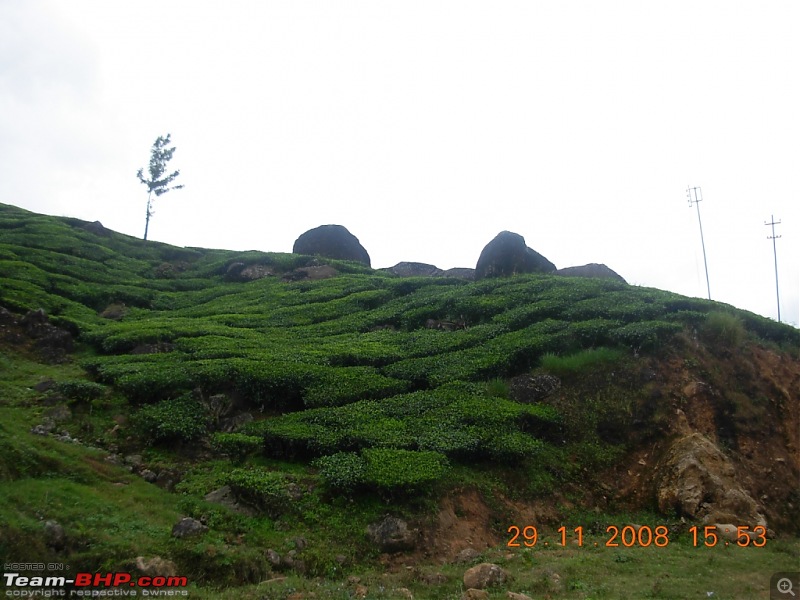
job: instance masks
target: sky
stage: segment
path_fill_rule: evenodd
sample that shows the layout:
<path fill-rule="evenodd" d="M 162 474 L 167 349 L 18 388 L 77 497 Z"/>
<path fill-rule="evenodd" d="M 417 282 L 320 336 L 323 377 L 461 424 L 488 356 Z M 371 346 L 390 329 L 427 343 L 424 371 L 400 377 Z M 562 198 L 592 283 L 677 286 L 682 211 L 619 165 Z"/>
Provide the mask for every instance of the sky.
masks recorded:
<path fill-rule="evenodd" d="M 169 165 L 184 186 L 157 199 L 148 238 L 180 246 L 289 252 L 300 233 L 323 224 L 342 224 L 361 240 L 377 269 L 405 261 L 426 262 L 442 268 L 474 267 L 482 248 L 502 230 L 514 231 L 558 267 L 604 262 L 631 283 L 706 298 L 707 289 L 697 207 L 687 202 L 687 186 L 702 188 L 700 208 L 711 298 L 777 319 L 774 253 L 769 222 L 774 215 L 782 320 L 797 325 L 800 290 L 800 69 L 800 2 L 790 1 L 588 1 L 296 0 L 228 1 L 178 0 L 0 0 L 0 201 L 45 214 L 82 218 L 130 235 L 143 236 L 147 195 L 135 172 L 148 164 L 154 139 L 170 132 L 176 151 Z"/>

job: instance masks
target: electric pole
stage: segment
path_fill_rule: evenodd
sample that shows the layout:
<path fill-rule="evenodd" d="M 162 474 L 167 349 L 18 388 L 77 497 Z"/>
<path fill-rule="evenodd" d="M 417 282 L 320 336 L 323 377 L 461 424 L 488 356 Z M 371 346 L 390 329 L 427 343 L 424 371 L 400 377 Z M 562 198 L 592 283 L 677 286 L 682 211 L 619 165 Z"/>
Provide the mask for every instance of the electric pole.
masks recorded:
<path fill-rule="evenodd" d="M 700 227 L 701 241 L 703 252 L 708 295 L 708 299 L 711 300 L 710 287 L 707 264 L 706 252 L 704 242 L 702 224 L 700 216 L 699 204 L 702 200 L 701 187 L 687 187 L 687 196 L 690 208 L 694 202 L 694 204 L 697 208 L 698 221 Z"/>
<path fill-rule="evenodd" d="M 772 235 L 767 237 L 767 239 L 772 239 L 773 243 L 774 260 L 775 268 L 776 289 L 778 322 L 781 322 L 780 305 L 780 299 L 778 283 L 778 269 L 777 262 L 776 239 L 781 237 L 780 235 L 776 236 L 775 233 L 775 225 L 780 224 L 782 221 L 774 222 L 774 214 L 771 217 L 771 222 L 767 223 L 765 220 L 765 226 L 772 226 Z"/>

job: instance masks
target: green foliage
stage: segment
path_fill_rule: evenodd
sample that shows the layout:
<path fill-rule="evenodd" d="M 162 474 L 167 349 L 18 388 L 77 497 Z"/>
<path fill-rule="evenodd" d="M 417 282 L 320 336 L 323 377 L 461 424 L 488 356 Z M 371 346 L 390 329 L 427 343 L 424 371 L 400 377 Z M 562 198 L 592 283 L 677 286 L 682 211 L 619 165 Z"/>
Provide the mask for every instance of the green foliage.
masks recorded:
<path fill-rule="evenodd" d="M 486 382 L 485 386 L 486 390 L 486 394 L 490 397 L 505 399 L 510 399 L 510 390 L 508 382 L 501 378 L 494 378 Z"/>
<path fill-rule="evenodd" d="M 312 464 L 319 469 L 319 475 L 329 487 L 337 490 L 350 491 L 364 484 L 366 480 L 366 460 L 358 454 L 353 452 L 340 452 L 335 454 L 321 457 Z"/>
<path fill-rule="evenodd" d="M 57 388 L 59 392 L 69 399 L 77 401 L 86 402 L 101 398 L 105 395 L 107 388 L 100 384 L 94 382 L 82 380 L 58 382 Z"/>
<path fill-rule="evenodd" d="M 438 452 L 428 451 L 412 451 L 384 448 L 371 448 L 363 451 L 362 456 L 366 464 L 364 476 L 364 482 L 385 491 L 406 490 L 420 487 L 440 479 L 444 474 L 449 466 L 446 457 Z"/>
<path fill-rule="evenodd" d="M 185 395 L 178 398 L 165 400 L 139 409 L 133 416 L 133 422 L 135 427 L 145 439 L 149 439 L 152 443 L 169 441 L 192 442 L 203 436 L 207 433 L 207 416 L 204 406 L 190 395 Z"/>
<path fill-rule="evenodd" d="M 229 456 L 234 463 L 239 464 L 243 462 L 250 455 L 254 454 L 263 445 L 263 439 L 256 436 L 252 436 L 240 433 L 224 433 L 218 432 L 213 435 L 211 441 L 213 447 L 218 451 Z"/>
<path fill-rule="evenodd" d="M 256 468 L 240 468 L 230 472 L 225 481 L 239 499 L 262 510 L 272 518 L 278 517 L 292 508 L 292 499 L 289 493 L 289 487 L 291 480 L 283 473 Z"/>
<path fill-rule="evenodd" d="M 604 348 L 586 349 L 564 357 L 549 353 L 543 356 L 541 360 L 541 366 L 549 372 L 560 377 L 579 375 L 586 370 L 600 366 L 607 366 L 618 362 L 622 357 L 622 352 L 616 349 Z"/>
<path fill-rule="evenodd" d="M 148 170 L 149 174 L 149 179 L 143 176 L 144 169 L 139 169 L 137 173 L 137 179 L 148 188 L 147 216 L 144 236 L 144 240 L 147 240 L 149 221 L 153 213 L 151 206 L 152 202 L 151 194 L 158 197 L 174 189 L 182 189 L 184 185 L 170 185 L 180 175 L 179 170 L 167 175 L 167 164 L 172 160 L 176 147 L 169 147 L 171 142 L 169 133 L 165 136 L 158 136 L 152 147 Z"/>
<path fill-rule="evenodd" d="M 740 318 L 727 312 L 716 311 L 708 314 L 702 327 L 701 332 L 704 338 L 709 344 L 718 349 L 735 350 L 740 346 L 745 336 L 745 330 L 743 322 Z"/>

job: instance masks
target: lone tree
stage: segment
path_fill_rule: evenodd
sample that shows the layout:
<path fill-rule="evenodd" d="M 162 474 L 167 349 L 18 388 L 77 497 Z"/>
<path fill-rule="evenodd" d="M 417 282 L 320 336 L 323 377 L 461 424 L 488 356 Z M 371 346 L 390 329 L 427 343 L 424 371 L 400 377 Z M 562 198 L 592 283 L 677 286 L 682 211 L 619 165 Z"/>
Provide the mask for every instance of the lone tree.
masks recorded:
<path fill-rule="evenodd" d="M 183 185 L 169 186 L 181 172 L 177 171 L 165 176 L 167 164 L 171 159 L 176 149 L 175 147 L 170 148 L 170 133 L 164 137 L 160 135 L 153 144 L 149 166 L 149 179 L 145 178 L 143 174 L 144 169 L 138 169 L 137 176 L 140 181 L 148 187 L 148 197 L 144 238 L 146 242 L 150 218 L 154 213 L 152 209 L 153 194 L 158 197 L 174 189 L 182 189 Z"/>

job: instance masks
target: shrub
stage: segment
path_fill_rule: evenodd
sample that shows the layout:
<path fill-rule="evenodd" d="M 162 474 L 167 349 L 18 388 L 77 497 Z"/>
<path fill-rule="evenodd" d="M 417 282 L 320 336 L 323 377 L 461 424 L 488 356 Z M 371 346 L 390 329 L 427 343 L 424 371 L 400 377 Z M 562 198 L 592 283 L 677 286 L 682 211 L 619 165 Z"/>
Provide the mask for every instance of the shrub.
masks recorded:
<path fill-rule="evenodd" d="M 702 334 L 705 340 L 711 345 L 731 350 L 736 349 L 743 341 L 745 334 L 745 329 L 742 320 L 736 316 L 725 312 L 717 311 L 708 314 L 705 322 L 702 326 Z"/>
<path fill-rule="evenodd" d="M 599 365 L 608 365 L 617 362 L 622 356 L 622 352 L 616 349 L 604 348 L 597 348 L 595 349 L 588 349 L 563 357 L 550 353 L 543 356 L 541 362 L 542 367 L 549 372 L 560 377 L 573 375 L 577 375 L 589 369 Z"/>
<path fill-rule="evenodd" d="M 509 399 L 510 395 L 510 390 L 508 382 L 501 378 L 494 378 L 485 383 L 485 387 L 486 393 L 489 397 L 493 397 L 505 399 Z"/>
<path fill-rule="evenodd" d="M 89 402 L 96 399 L 100 398 L 105 394 L 106 388 L 102 385 L 94 382 L 81 380 L 60 382 L 57 386 L 58 391 L 69 399 L 77 401 Z"/>
<path fill-rule="evenodd" d="M 441 478 L 448 468 L 448 462 L 445 456 L 437 452 L 429 451 L 413 451 L 383 448 L 371 448 L 362 451 L 362 457 L 366 460 L 365 482 L 382 490 L 389 491 L 417 488 L 433 482 Z"/>
<path fill-rule="evenodd" d="M 332 488 L 342 490 L 351 490 L 363 484 L 366 476 L 366 460 L 355 452 L 340 452 L 335 454 L 321 457 L 312 464 L 319 469 L 319 473 L 325 483 Z"/>
<path fill-rule="evenodd" d="M 134 426 L 138 429 L 143 437 L 148 438 L 153 442 L 172 441 L 191 442 L 201 437 L 207 433 L 207 417 L 203 405 L 189 395 L 185 395 L 179 398 L 164 400 L 155 404 L 143 407 L 133 417 Z"/>
<path fill-rule="evenodd" d="M 239 464 L 243 462 L 248 456 L 256 452 L 263 445 L 263 439 L 259 437 L 240 433 L 215 433 L 212 438 L 212 444 L 215 449 L 229 456 L 234 463 Z"/>
<path fill-rule="evenodd" d="M 239 499 L 264 511 L 270 518 L 276 518 L 290 509 L 292 505 L 292 500 L 288 488 L 291 483 L 290 479 L 282 473 L 253 468 L 248 469 L 240 468 L 232 471 L 226 478 L 225 482 Z"/>

